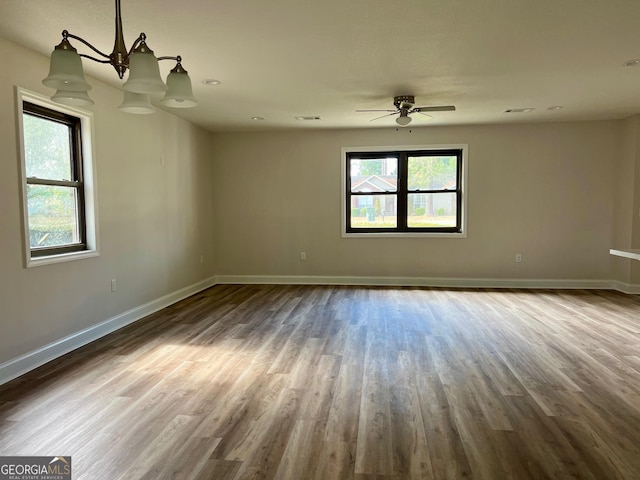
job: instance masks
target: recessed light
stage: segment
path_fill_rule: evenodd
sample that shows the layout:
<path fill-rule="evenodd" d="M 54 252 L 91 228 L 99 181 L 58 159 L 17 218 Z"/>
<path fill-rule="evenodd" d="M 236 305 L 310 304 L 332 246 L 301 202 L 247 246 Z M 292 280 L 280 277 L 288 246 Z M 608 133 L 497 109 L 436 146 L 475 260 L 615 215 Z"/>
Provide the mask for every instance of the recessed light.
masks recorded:
<path fill-rule="evenodd" d="M 202 83 L 206 85 L 215 86 L 220 85 L 222 82 L 216 79 L 206 79 L 201 81 L 203 82 Z"/>
<path fill-rule="evenodd" d="M 297 117 L 293 117 L 297 120 L 321 120 L 321 117 L 319 116 L 295 116 Z"/>
<path fill-rule="evenodd" d="M 251 119 L 256 121 L 260 121 L 264 120 L 264 117 L 257 116 L 253 116 L 252 118 L 251 116 Z"/>
<path fill-rule="evenodd" d="M 635 59 L 633 60 L 628 61 L 622 64 L 626 67 L 636 66 L 640 65 L 640 59 Z"/>
<path fill-rule="evenodd" d="M 560 105 L 556 106 L 548 107 L 547 110 L 554 111 L 560 110 L 564 107 L 563 106 L 558 106 Z"/>
<path fill-rule="evenodd" d="M 533 108 L 519 108 L 515 109 L 509 109 L 504 112 L 506 113 L 528 113 L 533 111 L 535 109 Z"/>

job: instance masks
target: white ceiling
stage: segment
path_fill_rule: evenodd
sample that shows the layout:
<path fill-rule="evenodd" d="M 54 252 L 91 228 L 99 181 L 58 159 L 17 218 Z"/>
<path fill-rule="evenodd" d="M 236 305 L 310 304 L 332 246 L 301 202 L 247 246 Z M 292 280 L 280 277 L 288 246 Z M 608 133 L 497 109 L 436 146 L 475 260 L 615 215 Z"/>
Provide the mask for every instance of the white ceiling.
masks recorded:
<path fill-rule="evenodd" d="M 156 55 L 183 55 L 183 65 L 189 72 L 199 104 L 195 109 L 172 109 L 175 113 L 211 131 L 276 129 L 281 128 L 340 128 L 396 126 L 392 116 L 370 123 L 377 114 L 353 112 L 357 109 L 391 109 L 393 95 L 414 94 L 418 105 L 456 105 L 457 112 L 432 113 L 432 120 L 415 114 L 412 126 L 607 119 L 623 118 L 640 112 L 640 67 L 623 67 L 624 62 L 640 57 L 640 0 L 122 0 L 124 31 L 128 47 L 142 30 Z M 86 39 L 103 51 L 111 52 L 114 36 L 114 0 L 0 0 L 0 36 L 47 55 L 60 40 L 63 28 Z M 86 73 L 114 85 L 121 84 L 113 68 L 84 60 Z M 536 108 L 532 113 L 504 113 L 508 108 Z M 201 84 L 204 78 L 217 78 L 223 84 L 213 87 Z M 298 121 L 294 116 L 321 116 L 320 121 Z M 173 62 L 161 62 L 161 71 L 165 76 Z M 547 108 L 558 105 L 564 109 L 551 111 Z M 252 116 L 265 117 L 263 121 L 250 120 Z"/>

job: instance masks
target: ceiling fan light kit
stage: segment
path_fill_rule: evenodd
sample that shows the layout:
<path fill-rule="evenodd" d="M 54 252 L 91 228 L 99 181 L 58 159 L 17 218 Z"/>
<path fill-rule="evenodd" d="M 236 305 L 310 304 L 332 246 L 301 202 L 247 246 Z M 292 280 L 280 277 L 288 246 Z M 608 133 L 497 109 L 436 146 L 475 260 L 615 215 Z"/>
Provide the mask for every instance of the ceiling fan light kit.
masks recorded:
<path fill-rule="evenodd" d="M 418 113 L 430 118 L 432 117 L 424 112 L 442 112 L 455 111 L 456 109 L 454 105 L 436 106 L 432 106 L 414 107 L 415 103 L 415 97 L 412 95 L 402 95 L 400 96 L 395 96 L 393 102 L 395 109 L 390 109 L 380 110 L 376 109 L 372 110 L 356 110 L 356 112 L 391 112 L 371 120 L 374 121 L 387 116 L 398 115 L 395 121 L 399 126 L 404 127 L 409 125 L 412 121 L 411 114 Z"/>
<path fill-rule="evenodd" d="M 401 114 L 397 119 L 396 117 L 396 122 L 399 126 L 403 127 L 408 125 L 410 124 L 412 119 L 407 114 L 403 115 L 401 112 Z"/>
<path fill-rule="evenodd" d="M 197 102 L 192 93 L 191 81 L 186 70 L 182 66 L 180 56 L 170 56 L 156 57 L 146 43 L 146 35 L 142 32 L 132 45 L 131 49 L 127 50 L 123 35 L 120 0 L 115 0 L 115 34 L 114 47 L 111 54 L 104 54 L 85 39 L 63 30 L 61 43 L 56 46 L 50 57 L 50 73 L 42 82 L 45 86 L 58 90 L 51 98 L 54 102 L 75 106 L 88 106 L 94 103 L 87 93 L 92 87 L 85 80 L 81 57 L 87 58 L 98 63 L 109 64 L 114 67 L 120 79 L 129 71 L 128 80 L 123 84 L 124 99 L 119 108 L 126 113 L 146 114 L 155 112 L 149 97 L 155 94 L 165 94 L 160 103 L 165 106 L 177 108 L 187 108 L 196 106 Z M 176 60 L 176 66 L 170 71 L 165 84 L 160 76 L 158 60 Z M 89 48 L 101 58 L 97 58 L 86 54 L 79 54 L 68 39 L 76 40 Z"/>

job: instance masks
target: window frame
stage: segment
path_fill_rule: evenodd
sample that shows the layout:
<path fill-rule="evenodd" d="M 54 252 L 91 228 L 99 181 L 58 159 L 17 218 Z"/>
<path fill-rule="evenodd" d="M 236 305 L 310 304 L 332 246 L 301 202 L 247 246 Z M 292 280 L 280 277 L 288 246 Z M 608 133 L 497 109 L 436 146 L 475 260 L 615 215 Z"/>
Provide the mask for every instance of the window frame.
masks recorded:
<path fill-rule="evenodd" d="M 84 110 L 55 103 L 47 98 L 16 86 L 17 119 L 19 138 L 19 152 L 21 179 L 21 193 L 25 268 L 80 259 L 99 255 L 97 237 L 97 202 L 94 159 L 92 148 L 93 142 L 93 114 Z M 76 188 L 78 216 L 78 229 L 79 241 L 76 243 L 52 247 L 32 248 L 30 244 L 29 217 L 27 195 L 29 185 L 46 185 Z M 25 114 L 55 121 L 68 126 L 70 130 L 70 144 L 72 177 L 69 181 L 48 179 L 28 178 L 26 174 L 26 165 L 23 118 Z"/>
<path fill-rule="evenodd" d="M 341 164 L 342 176 L 342 217 L 342 238 L 381 237 L 422 237 L 445 238 L 467 238 L 467 167 L 468 145 L 464 144 L 452 145 L 400 146 L 366 147 L 342 147 L 342 160 Z M 457 185 L 455 190 L 422 190 L 415 193 L 430 193 L 447 192 L 456 194 L 457 218 L 457 227 L 410 227 L 406 226 L 407 210 L 407 203 L 412 190 L 408 190 L 408 180 L 407 175 L 408 157 L 420 154 L 431 156 L 454 155 L 458 157 Z M 398 161 L 398 184 L 395 192 L 364 192 L 355 194 L 351 192 L 350 159 L 356 156 L 365 159 L 386 158 L 397 155 Z M 371 195 L 396 195 L 396 205 L 398 222 L 395 228 L 358 228 L 350 226 L 351 214 L 351 200 L 352 196 Z"/>

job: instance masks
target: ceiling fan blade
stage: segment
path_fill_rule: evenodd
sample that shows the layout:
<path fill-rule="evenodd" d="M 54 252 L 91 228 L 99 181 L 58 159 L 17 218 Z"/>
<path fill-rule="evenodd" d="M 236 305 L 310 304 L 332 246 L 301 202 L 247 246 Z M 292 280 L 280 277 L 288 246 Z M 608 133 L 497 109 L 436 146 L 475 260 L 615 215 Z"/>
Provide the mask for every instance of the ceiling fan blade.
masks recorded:
<path fill-rule="evenodd" d="M 438 112 L 455 111 L 456 107 L 452 105 L 447 105 L 449 106 L 433 106 L 415 107 L 414 106 L 413 111 L 418 112 Z"/>
<path fill-rule="evenodd" d="M 382 116 L 371 119 L 370 121 L 374 121 L 385 117 L 397 114 L 399 112 L 393 111 L 390 113 L 383 115 Z"/>
<path fill-rule="evenodd" d="M 395 113 L 399 110 L 383 109 L 366 109 L 364 110 L 355 110 L 355 112 L 391 112 Z"/>

